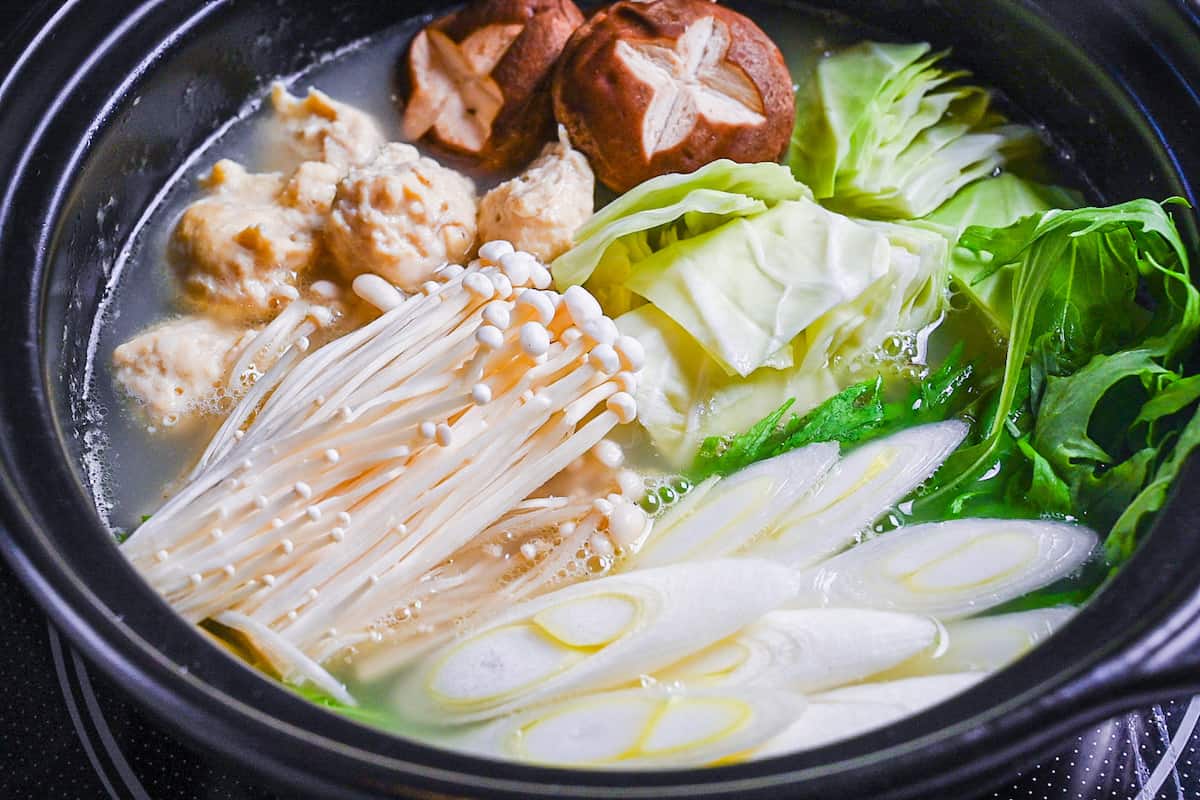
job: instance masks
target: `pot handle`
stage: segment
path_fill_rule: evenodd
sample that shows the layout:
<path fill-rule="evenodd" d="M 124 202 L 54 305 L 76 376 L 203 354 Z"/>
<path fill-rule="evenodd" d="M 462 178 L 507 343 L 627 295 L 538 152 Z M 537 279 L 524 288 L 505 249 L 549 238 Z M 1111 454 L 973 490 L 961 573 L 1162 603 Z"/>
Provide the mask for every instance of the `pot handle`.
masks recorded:
<path fill-rule="evenodd" d="M 1174 489 L 1151 528 L 1142 536 L 1136 551 L 1057 635 L 1071 640 L 1062 652 L 1087 653 L 1092 659 L 1082 678 L 1081 692 L 1097 703 L 1120 711 L 1172 697 L 1200 694 L 1200 506 L 1191 496 L 1200 483 L 1200 454 L 1190 457 L 1174 480 Z"/>
<path fill-rule="evenodd" d="M 1129 689 L 1141 694 L 1200 694 L 1200 613 L 1187 615 L 1185 620 L 1172 619 L 1172 624 L 1154 631 L 1140 642 L 1138 650 L 1130 653 Z"/>
<path fill-rule="evenodd" d="M 1131 645 L 1124 647 L 1119 657 L 1104 659 L 1093 669 L 1084 684 L 1089 703 L 1118 712 L 1168 699 L 1200 694 L 1200 596 L 1193 590 L 1167 613 L 1165 621 L 1155 624 L 1147 622 L 1140 637 Z"/>

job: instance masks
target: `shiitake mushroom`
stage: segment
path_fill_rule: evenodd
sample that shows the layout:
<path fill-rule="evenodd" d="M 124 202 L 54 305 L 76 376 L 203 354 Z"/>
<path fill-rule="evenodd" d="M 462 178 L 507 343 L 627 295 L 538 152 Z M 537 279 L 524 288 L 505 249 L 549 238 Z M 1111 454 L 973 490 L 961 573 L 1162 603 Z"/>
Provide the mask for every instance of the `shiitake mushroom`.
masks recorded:
<path fill-rule="evenodd" d="M 613 190 L 624 191 L 656 175 L 673 172 L 690 172 L 720 157 L 743 162 L 772 161 L 781 157 L 789 141 L 795 114 L 791 77 L 781 52 L 767 34 L 747 17 L 708 0 L 623 0 L 603 9 L 574 33 L 559 62 L 554 81 L 554 103 L 557 119 L 566 126 L 573 144 L 587 154 L 598 177 Z"/>
<path fill-rule="evenodd" d="M 526 165 L 556 133 L 550 89 L 553 68 L 566 42 L 585 17 L 572 0 L 476 0 L 459 11 L 434 21 L 414 38 L 400 68 L 404 136 L 438 150 L 464 156 L 486 169 L 507 170 Z"/>

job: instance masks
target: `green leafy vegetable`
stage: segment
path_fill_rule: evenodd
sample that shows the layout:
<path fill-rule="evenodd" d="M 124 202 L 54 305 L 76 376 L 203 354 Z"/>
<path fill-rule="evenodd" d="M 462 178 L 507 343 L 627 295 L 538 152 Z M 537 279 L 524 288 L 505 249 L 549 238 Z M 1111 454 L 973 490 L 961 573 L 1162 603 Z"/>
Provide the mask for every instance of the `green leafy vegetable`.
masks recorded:
<path fill-rule="evenodd" d="M 845 370 L 895 332 L 914 335 L 939 317 L 945 303 L 947 241 L 944 234 L 910 225 L 853 220 L 820 207 L 788 168 L 775 164 L 737 164 L 721 160 L 688 175 L 668 175 L 646 182 L 598 213 L 577 235 L 576 245 L 551 266 L 558 286 L 585 284 L 625 334 L 640 339 L 649 361 L 638 385 L 639 420 L 660 452 L 679 465 L 691 460 L 704 437 L 743 429 L 789 398 L 796 398 L 797 410 L 808 410 L 849 383 Z"/>
<path fill-rule="evenodd" d="M 811 200 L 784 202 L 763 213 L 730 222 L 714 230 L 667 247 L 644 259 L 626 282 L 627 287 L 659 308 L 681 326 L 728 372 L 746 376 L 765 365 L 795 337 L 833 309 L 856 301 L 871 285 L 888 275 L 891 259 L 888 239 L 881 233 L 825 209 Z"/>
<path fill-rule="evenodd" d="M 1162 359 L 1175 358 L 1184 347 L 1194 341 L 1200 321 L 1200 298 L 1189 279 L 1187 255 L 1174 225 L 1161 206 L 1145 199 L 1109 208 L 1088 208 L 1031 216 L 1003 229 L 970 227 L 959 242 L 970 251 L 991 253 L 991 273 L 1011 265 L 1015 266 L 1012 324 L 1001 397 L 988 434 L 994 438 L 1014 405 L 1020 374 L 1027 366 L 1026 359 L 1031 356 L 1032 406 L 1040 412 L 1040 389 L 1047 377 L 1071 375 L 1092 357 L 1144 339 L 1152 356 Z M 1138 304 L 1136 294 L 1140 279 L 1144 279 L 1159 309 L 1153 318 Z"/>
<path fill-rule="evenodd" d="M 633 266 L 659 249 L 710 230 L 730 220 L 760 213 L 783 201 L 804 199 L 812 195 L 806 186 L 797 182 L 786 167 L 771 163 L 742 164 L 720 159 L 692 173 L 663 175 L 637 186 L 595 214 L 576 234 L 574 247 L 554 261 L 551 268 L 558 288 L 586 284 L 611 314 L 620 313 L 604 302 L 603 294 L 619 287 L 632 273 Z"/>
<path fill-rule="evenodd" d="M 1162 206 L 1144 199 L 1111 207 L 1042 212 L 1002 228 L 968 227 L 959 245 L 990 260 L 977 279 L 1011 270 L 1011 328 L 1002 384 L 984 418 L 979 441 L 955 455 L 944 474 L 956 475 L 926 500 L 955 497 L 980 476 L 1003 466 L 1006 479 L 991 482 L 991 496 L 1011 495 L 1018 479 L 1027 501 L 1043 513 L 1082 515 L 1096 530 L 1111 531 L 1107 544 L 1109 559 L 1116 563 L 1130 555 L 1142 521 L 1165 502 L 1166 488 L 1197 441 L 1200 382 L 1183 374 L 1182 359 L 1200 334 L 1200 294 L 1191 284 L 1187 253 L 1172 220 Z"/>
<path fill-rule="evenodd" d="M 145 514 L 140 517 L 138 525 L 134 526 L 133 530 L 126 530 L 122 528 L 113 528 L 113 534 L 118 544 L 122 544 L 143 524 L 150 519 L 151 515 Z"/>
<path fill-rule="evenodd" d="M 941 236 L 905 223 L 859 221 L 866 227 L 874 229 L 885 236 L 890 247 L 890 256 L 886 274 L 851 302 L 838 306 L 806 329 L 797 349 L 802 370 L 818 370 L 840 361 L 848 361 L 865 351 L 878 347 L 891 333 L 920 331 L 939 319 L 944 310 L 948 280 L 946 240 Z"/>
<path fill-rule="evenodd" d="M 930 53 L 929 44 L 888 44 L 867 41 L 819 61 L 814 76 L 797 94 L 797 122 L 788 161 L 798 179 L 808 184 L 818 199 L 845 213 L 878 218 L 915 218 L 929 214 L 964 186 L 991 173 L 1014 155 L 1037 148 L 1037 137 L 1026 126 L 1004 125 L 1002 118 L 990 109 L 990 97 L 984 89 L 956 82 L 967 73 L 947 70 L 938 65 L 945 53 Z"/>
<path fill-rule="evenodd" d="M 807 411 L 854 380 L 845 368 L 898 332 L 917 333 L 943 314 L 948 276 L 946 265 L 947 242 L 943 235 L 906 224 L 852 221 L 823 210 L 809 201 L 782 204 L 762 216 L 729 224 L 715 232 L 661 251 L 640 267 L 646 276 L 629 283 L 654 301 L 616 319 L 622 332 L 640 340 L 647 353 L 647 368 L 640 377 L 637 392 L 639 419 L 660 451 L 677 464 L 687 463 L 703 438 L 744 429 L 790 398 L 796 398 L 798 411 Z M 859 294 L 829 307 L 838 292 L 851 295 L 856 288 Z M 865 267 L 867 257 L 884 259 L 869 274 Z M 872 281 L 861 289 L 864 274 Z"/>
<path fill-rule="evenodd" d="M 869 438 L 884 426 L 887 416 L 883 400 L 883 382 L 881 377 L 850 386 L 803 416 L 795 416 L 768 441 L 756 460 L 818 442 L 835 441 L 845 444 L 860 442 Z M 724 474 L 739 468 L 735 461 L 720 471 Z M 707 442 L 701 453 L 711 449 L 716 442 Z"/>
<path fill-rule="evenodd" d="M 1037 451 L 1027 436 L 1017 440 L 1018 449 L 1032 464 L 1032 473 L 1028 493 L 1028 499 L 1039 508 L 1049 513 L 1065 516 L 1070 514 L 1072 507 L 1070 489 L 1054 470 L 1053 466 Z"/>
<path fill-rule="evenodd" d="M 745 378 L 729 374 L 705 352 L 691 335 L 655 306 L 647 304 L 616 319 L 621 332 L 637 339 L 646 351 L 646 363 L 637 384 L 638 419 L 663 457 L 681 467 L 690 461 L 705 437 L 746 429 L 789 398 L 795 398 L 798 408 L 808 410 L 840 390 L 838 380 L 832 370 L 777 369 L 766 365 Z"/>
<path fill-rule="evenodd" d="M 999 228 L 1008 226 L 1025 217 L 1054 209 L 1078 208 L 1083 199 L 1073 192 L 1057 187 L 1038 184 L 1010 173 L 1005 173 L 996 177 L 981 179 L 961 190 L 950 200 L 923 219 L 945 231 L 950 242 L 956 244 L 965 230 L 972 226 Z M 956 245 L 951 251 L 950 271 L 960 290 L 965 292 L 976 305 L 984 311 L 1003 334 L 1008 335 L 1012 319 L 1012 287 L 1015 268 L 1010 266 L 993 271 L 987 256 Z"/>
<path fill-rule="evenodd" d="M 1038 449 L 1049 454 L 1049 458 L 1056 468 L 1064 471 L 1088 462 L 1096 468 L 1113 463 L 1117 458 L 1094 440 L 1089 432 L 1090 423 L 1108 392 L 1128 379 L 1137 382 L 1145 392 L 1152 392 L 1166 380 L 1178 379 L 1158 362 L 1152 352 L 1146 349 L 1133 349 L 1095 358 L 1080 370 L 1066 377 L 1049 377 L 1041 406 L 1044 412 L 1038 416 L 1034 441 Z"/>
<path fill-rule="evenodd" d="M 1191 417 L 1179 435 L 1168 455 L 1154 473 L 1152 478 L 1142 489 L 1113 525 L 1105 545 L 1110 562 L 1119 563 L 1132 555 L 1144 519 L 1160 509 L 1166 501 L 1171 486 L 1186 460 L 1200 445 L 1200 412 Z"/>
<path fill-rule="evenodd" d="M 727 476 L 769 456 L 765 455 L 775 449 L 767 444 L 776 440 L 780 432 L 780 423 L 786 413 L 795 403 L 795 399 L 788 399 L 783 405 L 742 434 L 730 438 L 710 437 L 704 441 L 697 456 L 696 465 L 689 474 L 689 479 L 700 482 L 714 475 Z M 851 390 L 846 390 L 830 400 L 843 397 Z M 856 397 L 846 400 L 852 405 Z M 819 409 L 831 402 L 827 401 Z"/>
<path fill-rule="evenodd" d="M 307 684 L 302 686 L 290 684 L 285 684 L 288 688 L 308 701 L 359 722 L 377 727 L 387 728 L 390 723 L 389 717 L 382 711 L 347 705 L 327 695 L 319 689 Z"/>
<path fill-rule="evenodd" d="M 967 408 L 975 393 L 973 364 L 962 365 L 961 344 L 935 372 L 909 390 L 901 400 L 886 401 L 884 381 L 879 378 L 850 386 L 803 415 L 795 414 L 784 424 L 783 418 L 795 403 L 791 399 L 742 434 L 730 437 L 710 437 L 704 441 L 687 477 L 697 483 L 714 475 L 727 476 L 756 463 L 814 443 L 835 441 L 845 445 L 857 445 L 886 436 L 907 427 L 944 420 Z"/>

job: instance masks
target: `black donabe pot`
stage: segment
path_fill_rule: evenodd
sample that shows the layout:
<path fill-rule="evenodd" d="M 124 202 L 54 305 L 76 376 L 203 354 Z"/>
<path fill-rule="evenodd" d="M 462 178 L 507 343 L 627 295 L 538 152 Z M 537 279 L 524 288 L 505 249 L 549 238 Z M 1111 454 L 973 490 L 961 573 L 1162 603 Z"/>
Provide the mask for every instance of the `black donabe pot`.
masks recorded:
<path fill-rule="evenodd" d="M 256 0 L 134 2 L 79 0 L 36 7 L 11 36 L 0 63 L 13 66 L 0 88 L 0 478 L 4 555 L 74 643 L 121 685 L 188 737 L 281 783 L 324 797 L 433 794 L 533 797 L 668 797 L 941 798 L 970 794 L 1085 724 L 1166 694 L 1200 689 L 1200 509 L 1192 500 L 1200 484 L 1200 463 L 1184 470 L 1172 502 L 1136 557 L 1062 632 L 1019 663 L 948 703 L 872 735 L 791 757 L 706 771 L 610 773 L 534 769 L 453 755 L 379 733 L 309 705 L 228 656 L 175 616 L 127 565 L 98 521 L 81 472 L 76 409 L 91 323 L 114 256 L 171 173 L 274 75 L 294 73 L 333 49 L 440 4 L 376 0 L 314 3 Z M 1200 174 L 1200 22 L 1185 0 L 1048 0 L 1044 2 L 828 0 L 827 5 L 908 38 L 955 46 L 957 58 L 1057 132 L 1105 201 L 1178 194 L 1197 202 L 1191 184 Z M 1183 231 L 1195 248 L 1197 231 L 1189 221 Z M 117 202 L 97 213 L 110 194 Z"/>

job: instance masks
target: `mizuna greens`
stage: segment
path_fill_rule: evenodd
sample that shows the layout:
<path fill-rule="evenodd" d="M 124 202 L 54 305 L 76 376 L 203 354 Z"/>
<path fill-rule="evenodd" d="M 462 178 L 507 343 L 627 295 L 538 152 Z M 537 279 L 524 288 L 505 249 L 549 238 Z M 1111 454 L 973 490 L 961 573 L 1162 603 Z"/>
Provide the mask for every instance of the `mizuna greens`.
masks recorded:
<path fill-rule="evenodd" d="M 1007 172 L 995 177 L 976 181 L 965 188 L 931 214 L 922 219 L 934 229 L 942 231 L 952 243 L 956 244 L 967 228 L 973 226 L 1000 228 L 1008 226 L 1027 216 L 1057 209 L 1074 209 L 1084 204 L 1076 193 L 1054 186 L 1046 186 Z M 955 289 L 964 294 L 1000 332 L 1006 335 L 1011 325 L 1011 312 L 1012 270 L 992 271 L 989 257 L 955 245 L 950 254 L 950 272 L 956 283 Z"/>
<path fill-rule="evenodd" d="M 713 475 L 728 476 L 754 463 L 818 442 L 838 442 L 844 445 L 862 444 L 909 427 L 943 420 L 963 411 L 977 394 L 972 380 L 976 370 L 972 364 L 962 364 L 962 346 L 958 345 L 941 367 L 924 380 L 909 389 L 902 399 L 888 401 L 882 376 L 850 386 L 803 415 L 794 414 L 784 423 L 784 418 L 795 402 L 790 400 L 744 433 L 727 437 L 710 437 L 704 441 L 687 476 L 696 483 Z"/>
<path fill-rule="evenodd" d="M 980 442 L 959 454 L 948 469 L 965 476 L 990 467 L 1013 438 L 1019 447 L 1010 457 L 1027 460 L 1033 469 L 1028 494 L 1043 512 L 1076 515 L 1109 534 L 1105 549 L 1114 563 L 1130 556 L 1143 518 L 1163 505 L 1167 486 L 1197 442 L 1199 382 L 1187 373 L 1185 359 L 1200 330 L 1200 294 L 1191 282 L 1188 253 L 1165 207 L 1147 199 L 1106 207 L 1034 214 L 1006 228 L 968 227 L 959 244 L 972 252 L 990 255 L 990 265 L 980 279 L 1011 270 L 1012 297 L 1000 297 L 1001 312 L 1012 319 L 1003 380 Z"/>

